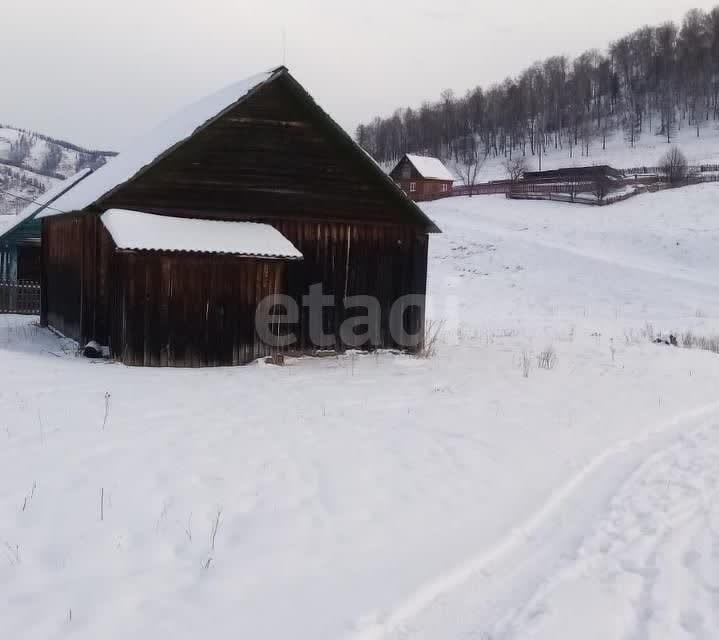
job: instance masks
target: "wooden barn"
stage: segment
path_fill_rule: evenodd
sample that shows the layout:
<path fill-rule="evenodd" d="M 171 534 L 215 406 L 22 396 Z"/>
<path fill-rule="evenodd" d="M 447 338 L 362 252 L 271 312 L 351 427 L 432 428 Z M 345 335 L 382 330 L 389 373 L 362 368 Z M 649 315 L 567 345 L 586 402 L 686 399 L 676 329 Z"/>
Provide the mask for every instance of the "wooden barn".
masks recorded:
<path fill-rule="evenodd" d="M 109 347 L 113 358 L 134 366 L 214 366 L 246 363 L 273 351 L 258 335 L 254 319 L 259 300 L 270 294 L 284 294 L 296 301 L 300 311 L 292 327 L 297 340 L 288 350 L 306 352 L 319 348 L 312 339 L 312 320 L 302 298 L 318 283 L 334 302 L 322 310 L 321 325 L 330 342 L 321 347 L 342 351 L 346 345 L 339 327 L 357 311 L 345 306 L 346 297 L 372 295 L 380 302 L 380 329 L 375 340 L 363 347 L 395 347 L 389 312 L 393 302 L 404 295 L 426 293 L 428 234 L 439 231 L 432 222 L 315 102 L 284 66 L 229 87 L 182 110 L 144 138 L 131 150 L 116 157 L 61 197 L 42 215 L 42 323 L 83 345 L 92 340 Z M 421 335 L 424 323 L 424 308 L 412 305 L 401 318 L 404 330 Z"/>
<path fill-rule="evenodd" d="M 444 194 L 451 191 L 456 178 L 438 158 L 408 154 L 406 154 L 390 173 L 390 177 L 396 182 L 409 197 L 416 201 L 431 198 L 440 194 Z"/>

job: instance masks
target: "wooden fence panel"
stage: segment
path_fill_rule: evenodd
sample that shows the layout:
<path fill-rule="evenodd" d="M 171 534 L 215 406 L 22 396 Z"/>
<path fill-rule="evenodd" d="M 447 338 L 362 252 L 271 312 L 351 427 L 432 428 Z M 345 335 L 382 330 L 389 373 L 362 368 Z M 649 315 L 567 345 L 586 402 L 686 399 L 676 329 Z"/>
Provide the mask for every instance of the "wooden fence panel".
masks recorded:
<path fill-rule="evenodd" d="M 10 314 L 39 315 L 40 311 L 40 302 L 41 288 L 39 283 L 21 283 L 0 281 L 0 314 Z"/>

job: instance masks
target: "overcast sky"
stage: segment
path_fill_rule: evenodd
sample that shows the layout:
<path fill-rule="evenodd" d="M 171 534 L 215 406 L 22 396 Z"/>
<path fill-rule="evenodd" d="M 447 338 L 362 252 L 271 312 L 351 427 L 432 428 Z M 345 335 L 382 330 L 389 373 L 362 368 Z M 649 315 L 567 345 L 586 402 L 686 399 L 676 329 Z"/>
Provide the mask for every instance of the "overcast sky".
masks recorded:
<path fill-rule="evenodd" d="M 538 59 L 557 54 L 575 55 L 589 48 L 605 48 L 609 41 L 642 25 L 680 19 L 692 7 L 709 9 L 718 1 L 686 0 L 241 0 L 36 0 L 5 3 L 0 16 L 1 122 L 35 130 L 94 148 L 122 149 L 130 137 L 142 133 L 182 105 L 238 79 L 283 63 L 283 29 L 286 34 L 286 63 L 294 75 L 339 123 L 352 133 L 358 123 L 392 112 L 395 108 L 436 99 L 445 87 L 459 94 L 478 84 L 485 86 L 516 73 Z"/>

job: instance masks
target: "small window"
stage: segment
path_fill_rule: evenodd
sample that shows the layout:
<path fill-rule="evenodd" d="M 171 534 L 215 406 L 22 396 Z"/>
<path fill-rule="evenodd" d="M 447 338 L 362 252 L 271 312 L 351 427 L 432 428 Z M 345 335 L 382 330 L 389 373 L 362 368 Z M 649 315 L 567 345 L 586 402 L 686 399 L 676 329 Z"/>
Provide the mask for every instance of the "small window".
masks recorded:
<path fill-rule="evenodd" d="M 416 192 L 417 188 L 417 186 L 416 182 L 411 182 L 409 187 L 410 191 L 410 193 L 412 193 Z"/>
<path fill-rule="evenodd" d="M 443 183 L 442 186 L 442 192 L 447 192 L 448 190 L 448 185 L 445 183 Z"/>

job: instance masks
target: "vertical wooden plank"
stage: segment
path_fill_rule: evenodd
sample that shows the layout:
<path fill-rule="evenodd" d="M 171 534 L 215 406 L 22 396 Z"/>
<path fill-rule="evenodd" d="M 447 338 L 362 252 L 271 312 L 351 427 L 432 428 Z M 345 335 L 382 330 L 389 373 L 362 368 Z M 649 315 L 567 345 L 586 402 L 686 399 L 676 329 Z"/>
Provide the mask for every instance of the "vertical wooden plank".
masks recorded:
<path fill-rule="evenodd" d="M 47 298 L 48 278 L 47 271 L 49 263 L 49 244 L 51 241 L 47 229 L 47 219 L 41 220 L 41 296 L 40 325 L 47 328 L 48 322 L 48 302 Z"/>

